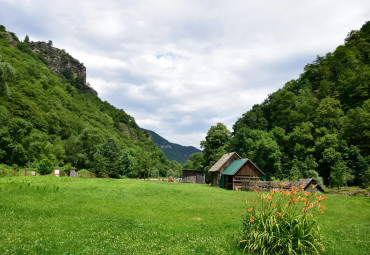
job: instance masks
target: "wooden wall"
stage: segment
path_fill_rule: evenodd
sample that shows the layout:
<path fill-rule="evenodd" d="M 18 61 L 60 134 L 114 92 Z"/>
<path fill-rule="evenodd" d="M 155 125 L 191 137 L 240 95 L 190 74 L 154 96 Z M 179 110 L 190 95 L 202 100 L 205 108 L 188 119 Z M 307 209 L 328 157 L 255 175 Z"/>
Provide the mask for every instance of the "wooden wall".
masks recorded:
<path fill-rule="evenodd" d="M 235 176 L 262 176 L 262 173 L 249 161 L 247 161 L 247 162 L 239 171 L 235 173 Z"/>
<path fill-rule="evenodd" d="M 221 175 L 224 170 L 235 160 L 241 159 L 235 154 L 228 160 L 219 168 L 217 172 L 211 172 L 211 185 L 214 186 L 220 186 Z"/>
<path fill-rule="evenodd" d="M 182 181 L 183 182 L 191 183 L 195 183 L 204 184 L 205 182 L 205 173 L 201 171 L 195 171 L 187 170 L 183 170 Z"/>

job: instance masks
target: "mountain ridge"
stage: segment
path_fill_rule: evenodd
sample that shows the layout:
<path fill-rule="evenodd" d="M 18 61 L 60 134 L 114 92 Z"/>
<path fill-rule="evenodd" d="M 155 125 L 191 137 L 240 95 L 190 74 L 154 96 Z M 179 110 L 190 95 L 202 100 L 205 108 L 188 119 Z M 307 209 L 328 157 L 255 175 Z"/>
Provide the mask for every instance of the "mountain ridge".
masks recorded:
<path fill-rule="evenodd" d="M 201 150 L 198 149 L 193 146 L 185 146 L 178 144 L 170 142 L 166 139 L 155 132 L 147 129 L 141 128 L 143 130 L 149 132 L 150 135 L 154 143 L 157 144 L 158 148 L 163 151 L 168 160 L 174 160 L 180 163 L 184 164 L 192 154 L 197 153 L 201 153 Z"/>

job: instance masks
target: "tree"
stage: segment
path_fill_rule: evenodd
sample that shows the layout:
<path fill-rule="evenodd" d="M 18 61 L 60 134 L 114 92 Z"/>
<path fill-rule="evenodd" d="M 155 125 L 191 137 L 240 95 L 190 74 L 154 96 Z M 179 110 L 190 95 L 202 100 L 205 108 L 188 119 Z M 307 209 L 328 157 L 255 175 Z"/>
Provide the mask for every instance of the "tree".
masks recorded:
<path fill-rule="evenodd" d="M 231 133 L 224 124 L 218 122 L 216 126 L 212 126 L 207 133 L 205 140 L 201 141 L 200 146 L 204 149 L 203 152 L 205 167 L 209 167 L 215 163 L 221 156 L 227 152 L 226 148 L 228 141 L 229 143 Z"/>
<path fill-rule="evenodd" d="M 48 46 L 51 47 L 53 46 L 53 43 L 50 39 L 48 42 Z"/>
<path fill-rule="evenodd" d="M 97 147 L 97 151 L 94 155 L 94 162 L 99 163 L 100 169 L 100 173 L 105 173 L 105 172 L 114 178 L 119 178 L 121 174 L 118 163 L 119 155 L 119 148 L 117 143 L 115 139 L 111 138 L 108 138 L 101 144 Z"/>
<path fill-rule="evenodd" d="M 330 180 L 331 185 L 338 188 L 339 191 L 339 188 L 346 185 L 348 181 L 352 179 L 352 177 L 349 173 L 347 165 L 342 161 L 338 161 L 331 167 Z"/>
<path fill-rule="evenodd" d="M 184 165 L 184 169 L 195 170 L 202 171 L 204 168 L 204 159 L 202 154 L 200 153 L 193 153 L 185 163 Z"/>
<path fill-rule="evenodd" d="M 136 151 L 132 148 L 130 148 L 122 151 L 118 161 L 120 172 L 122 175 L 127 177 L 134 178 L 138 176 L 138 161 L 136 157 Z"/>
<path fill-rule="evenodd" d="M 29 44 L 30 42 L 29 36 L 27 35 L 26 34 L 24 41 L 24 43 Z"/>
<path fill-rule="evenodd" d="M 52 162 L 47 159 L 43 159 L 40 163 L 38 168 L 38 172 L 42 175 L 46 175 L 52 173 L 53 169 L 53 166 Z"/>

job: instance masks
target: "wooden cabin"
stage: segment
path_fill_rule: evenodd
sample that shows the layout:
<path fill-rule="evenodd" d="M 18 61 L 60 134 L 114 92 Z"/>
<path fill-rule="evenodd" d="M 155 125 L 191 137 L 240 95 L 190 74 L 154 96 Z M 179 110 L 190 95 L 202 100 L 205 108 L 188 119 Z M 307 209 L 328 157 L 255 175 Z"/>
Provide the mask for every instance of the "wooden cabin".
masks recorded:
<path fill-rule="evenodd" d="M 304 191 L 313 192 L 322 192 L 324 193 L 325 191 L 314 179 L 310 178 L 308 179 L 299 179 L 299 181 L 297 182 L 289 182 L 290 186 L 300 188 L 302 184 Z"/>
<path fill-rule="evenodd" d="M 182 182 L 191 183 L 205 184 L 205 175 L 204 171 L 190 170 L 184 169 L 182 172 Z"/>
<path fill-rule="evenodd" d="M 242 159 L 241 158 L 240 155 L 235 152 L 231 152 L 223 155 L 208 171 L 210 173 L 211 177 L 211 185 L 214 186 L 220 186 L 220 184 L 222 173 L 233 161 Z"/>
<path fill-rule="evenodd" d="M 262 181 L 266 181 L 266 176 L 263 171 L 258 168 L 253 162 L 248 159 L 240 159 L 238 160 L 234 160 L 222 173 L 220 187 L 223 187 L 227 189 L 236 190 L 245 190 L 249 189 L 250 183 Z"/>

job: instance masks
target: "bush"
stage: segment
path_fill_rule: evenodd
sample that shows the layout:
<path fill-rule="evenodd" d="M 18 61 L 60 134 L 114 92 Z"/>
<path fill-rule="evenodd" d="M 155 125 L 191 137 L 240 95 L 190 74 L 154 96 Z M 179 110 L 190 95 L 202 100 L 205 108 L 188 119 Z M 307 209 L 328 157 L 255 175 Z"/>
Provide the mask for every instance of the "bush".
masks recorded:
<path fill-rule="evenodd" d="M 323 214 L 325 208 L 320 202 L 327 197 L 303 191 L 303 187 L 300 189 L 292 187 L 291 191 L 278 190 L 276 189 L 268 193 L 260 193 L 255 190 L 257 199 L 252 202 L 246 201 L 248 205 L 248 212 L 244 218 L 238 243 L 244 252 L 259 254 L 317 254 L 324 250 L 324 246 L 321 237 L 317 220 L 318 215 Z"/>
<path fill-rule="evenodd" d="M 46 175 L 52 173 L 53 169 L 53 165 L 52 162 L 51 162 L 47 159 L 43 159 L 40 163 L 38 169 L 39 174 L 44 175 Z"/>

